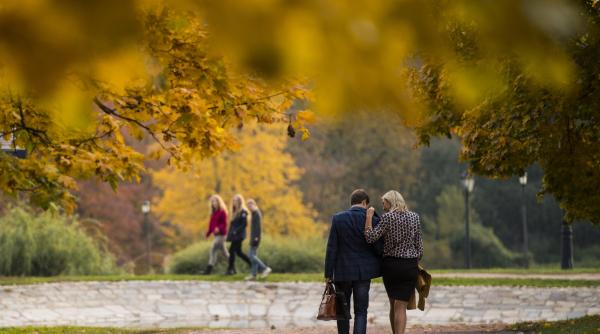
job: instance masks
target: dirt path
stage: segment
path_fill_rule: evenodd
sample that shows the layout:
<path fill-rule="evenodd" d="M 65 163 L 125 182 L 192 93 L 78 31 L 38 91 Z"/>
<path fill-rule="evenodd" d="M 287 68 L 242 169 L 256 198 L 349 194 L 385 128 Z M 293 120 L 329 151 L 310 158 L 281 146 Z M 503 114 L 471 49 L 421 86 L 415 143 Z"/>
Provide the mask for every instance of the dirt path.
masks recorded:
<path fill-rule="evenodd" d="M 475 272 L 471 273 L 436 273 L 433 277 L 444 278 L 495 278 L 518 279 L 549 279 L 572 280 L 600 280 L 600 273 L 588 273 L 566 274 L 519 274 L 497 273 L 479 273 Z"/>
<path fill-rule="evenodd" d="M 423 334 L 462 333 L 476 334 L 483 333 L 506 334 L 519 332 L 506 331 L 506 325 L 453 325 L 435 326 L 413 326 L 407 329 L 406 334 Z M 288 334 L 337 334 L 334 324 L 332 327 L 319 327 L 307 328 L 285 329 L 273 329 L 269 330 L 261 329 L 242 329 L 220 330 L 194 331 L 187 334 L 263 334 L 267 333 Z M 368 334 L 387 334 L 391 333 L 391 329 L 387 326 L 375 325 L 369 325 L 368 330 Z"/>

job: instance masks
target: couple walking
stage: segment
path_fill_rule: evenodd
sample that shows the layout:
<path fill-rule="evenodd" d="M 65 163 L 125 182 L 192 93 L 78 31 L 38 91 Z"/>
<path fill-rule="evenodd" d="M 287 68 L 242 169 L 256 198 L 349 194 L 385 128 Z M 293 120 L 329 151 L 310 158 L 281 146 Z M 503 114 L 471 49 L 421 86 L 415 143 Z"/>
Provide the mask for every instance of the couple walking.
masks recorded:
<path fill-rule="evenodd" d="M 220 253 L 229 260 L 226 275 L 232 275 L 237 273 L 235 265 L 236 256 L 238 256 L 251 267 L 251 275 L 245 278 L 248 280 L 256 280 L 259 270 L 262 277 L 266 277 L 272 271 L 270 267 L 266 266 L 257 256 L 258 248 L 261 240 L 262 220 L 262 215 L 256 203 L 253 199 L 249 199 L 246 202 L 241 194 L 238 194 L 233 197 L 231 207 L 232 219 L 228 230 L 227 224 L 228 214 L 228 210 L 221 196 L 217 195 L 213 195 L 210 199 L 210 204 L 211 216 L 208 229 L 205 236 L 207 238 L 214 234 L 213 242 L 209 254 L 209 262 L 203 274 L 207 275 L 211 274 Z M 246 230 L 249 221 L 250 223 L 250 249 L 249 256 L 243 253 L 242 248 L 242 244 L 247 236 Z M 226 241 L 230 242 L 230 247 L 228 252 L 225 245 Z"/>
<path fill-rule="evenodd" d="M 406 327 L 406 311 L 409 300 L 415 290 L 419 270 L 418 263 L 423 254 L 423 245 L 419 217 L 416 213 L 409 211 L 401 194 L 396 191 L 390 191 L 382 196 L 382 203 L 385 213 L 379 217 L 373 207 L 369 207 L 369 196 L 363 189 L 357 189 L 351 195 L 349 209 L 333 216 L 327 245 L 325 265 L 325 278 L 329 281 L 333 281 L 337 292 L 343 292 L 348 306 L 353 294 L 354 314 L 354 334 L 366 333 L 370 283 L 371 279 L 382 276 L 390 304 L 390 323 L 394 334 L 403 334 Z M 338 334 L 349 334 L 349 320 L 337 320 Z"/>

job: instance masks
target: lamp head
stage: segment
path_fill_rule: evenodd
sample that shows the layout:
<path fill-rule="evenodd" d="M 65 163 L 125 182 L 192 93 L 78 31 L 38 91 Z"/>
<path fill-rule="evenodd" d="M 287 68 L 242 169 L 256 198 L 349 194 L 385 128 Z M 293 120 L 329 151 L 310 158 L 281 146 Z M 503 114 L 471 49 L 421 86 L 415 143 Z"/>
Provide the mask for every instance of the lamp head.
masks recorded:
<path fill-rule="evenodd" d="M 145 214 L 149 213 L 151 208 L 150 206 L 150 202 L 151 201 L 147 200 L 143 202 L 141 209 L 144 214 Z"/>
<path fill-rule="evenodd" d="M 462 183 L 465 190 L 470 193 L 473 191 L 474 187 L 474 178 L 470 175 L 466 173 L 464 175 L 463 173 Z"/>
<path fill-rule="evenodd" d="M 521 176 L 519 177 L 519 181 L 522 186 L 525 186 L 527 183 L 527 172 L 526 172 Z"/>

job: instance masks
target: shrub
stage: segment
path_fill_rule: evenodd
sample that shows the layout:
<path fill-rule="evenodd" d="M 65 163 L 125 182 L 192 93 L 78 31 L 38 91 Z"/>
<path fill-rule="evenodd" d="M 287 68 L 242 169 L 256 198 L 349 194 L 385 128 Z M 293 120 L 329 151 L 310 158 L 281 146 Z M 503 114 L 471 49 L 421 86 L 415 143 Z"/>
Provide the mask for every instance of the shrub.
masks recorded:
<path fill-rule="evenodd" d="M 506 248 L 500 240 L 494 233 L 492 229 L 478 224 L 471 225 L 471 246 L 472 266 L 481 268 L 504 267 L 508 267 L 521 264 L 523 261 L 518 253 L 513 252 Z M 456 265 L 462 264 L 462 259 L 464 259 L 464 234 L 457 232 L 452 239 L 451 246 L 455 260 L 459 260 Z"/>
<path fill-rule="evenodd" d="M 37 215 L 24 208 L 18 207 L 9 209 L 5 215 L 0 218 L 0 275 L 11 276 L 42 276 L 65 275 L 109 274 L 118 272 L 112 255 L 100 250 L 97 244 L 79 228 L 77 221 L 57 213 L 45 212 Z"/>
<path fill-rule="evenodd" d="M 577 247 L 580 245 L 575 244 L 574 258 L 575 266 L 578 267 L 600 267 L 600 245 L 596 245 L 587 247 Z"/>
<path fill-rule="evenodd" d="M 280 237 L 275 238 L 267 237 L 262 240 L 258 253 L 259 258 L 275 272 L 282 273 L 322 272 L 324 263 L 326 239 L 296 239 Z M 171 258 L 167 265 L 167 272 L 177 274 L 199 274 L 204 270 L 208 262 L 208 254 L 212 241 L 200 241 L 174 254 Z M 224 272 L 227 266 L 227 260 L 220 257 L 215 268 L 215 273 L 220 273 Z M 236 261 L 236 267 L 239 272 L 249 272 L 249 267 L 238 258 Z M 245 240 L 243 250 L 247 255 L 249 249 L 247 241 Z"/>

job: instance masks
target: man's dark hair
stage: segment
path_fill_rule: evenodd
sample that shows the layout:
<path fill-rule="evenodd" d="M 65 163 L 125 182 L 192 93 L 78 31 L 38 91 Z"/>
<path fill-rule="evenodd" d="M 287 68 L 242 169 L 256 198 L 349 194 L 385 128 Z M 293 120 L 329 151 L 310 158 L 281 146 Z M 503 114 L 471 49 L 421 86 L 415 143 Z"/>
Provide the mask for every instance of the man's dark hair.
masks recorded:
<path fill-rule="evenodd" d="M 352 192 L 350 200 L 352 205 L 361 204 L 364 200 L 368 205 L 369 203 L 369 197 L 365 190 L 363 189 L 357 189 Z"/>

